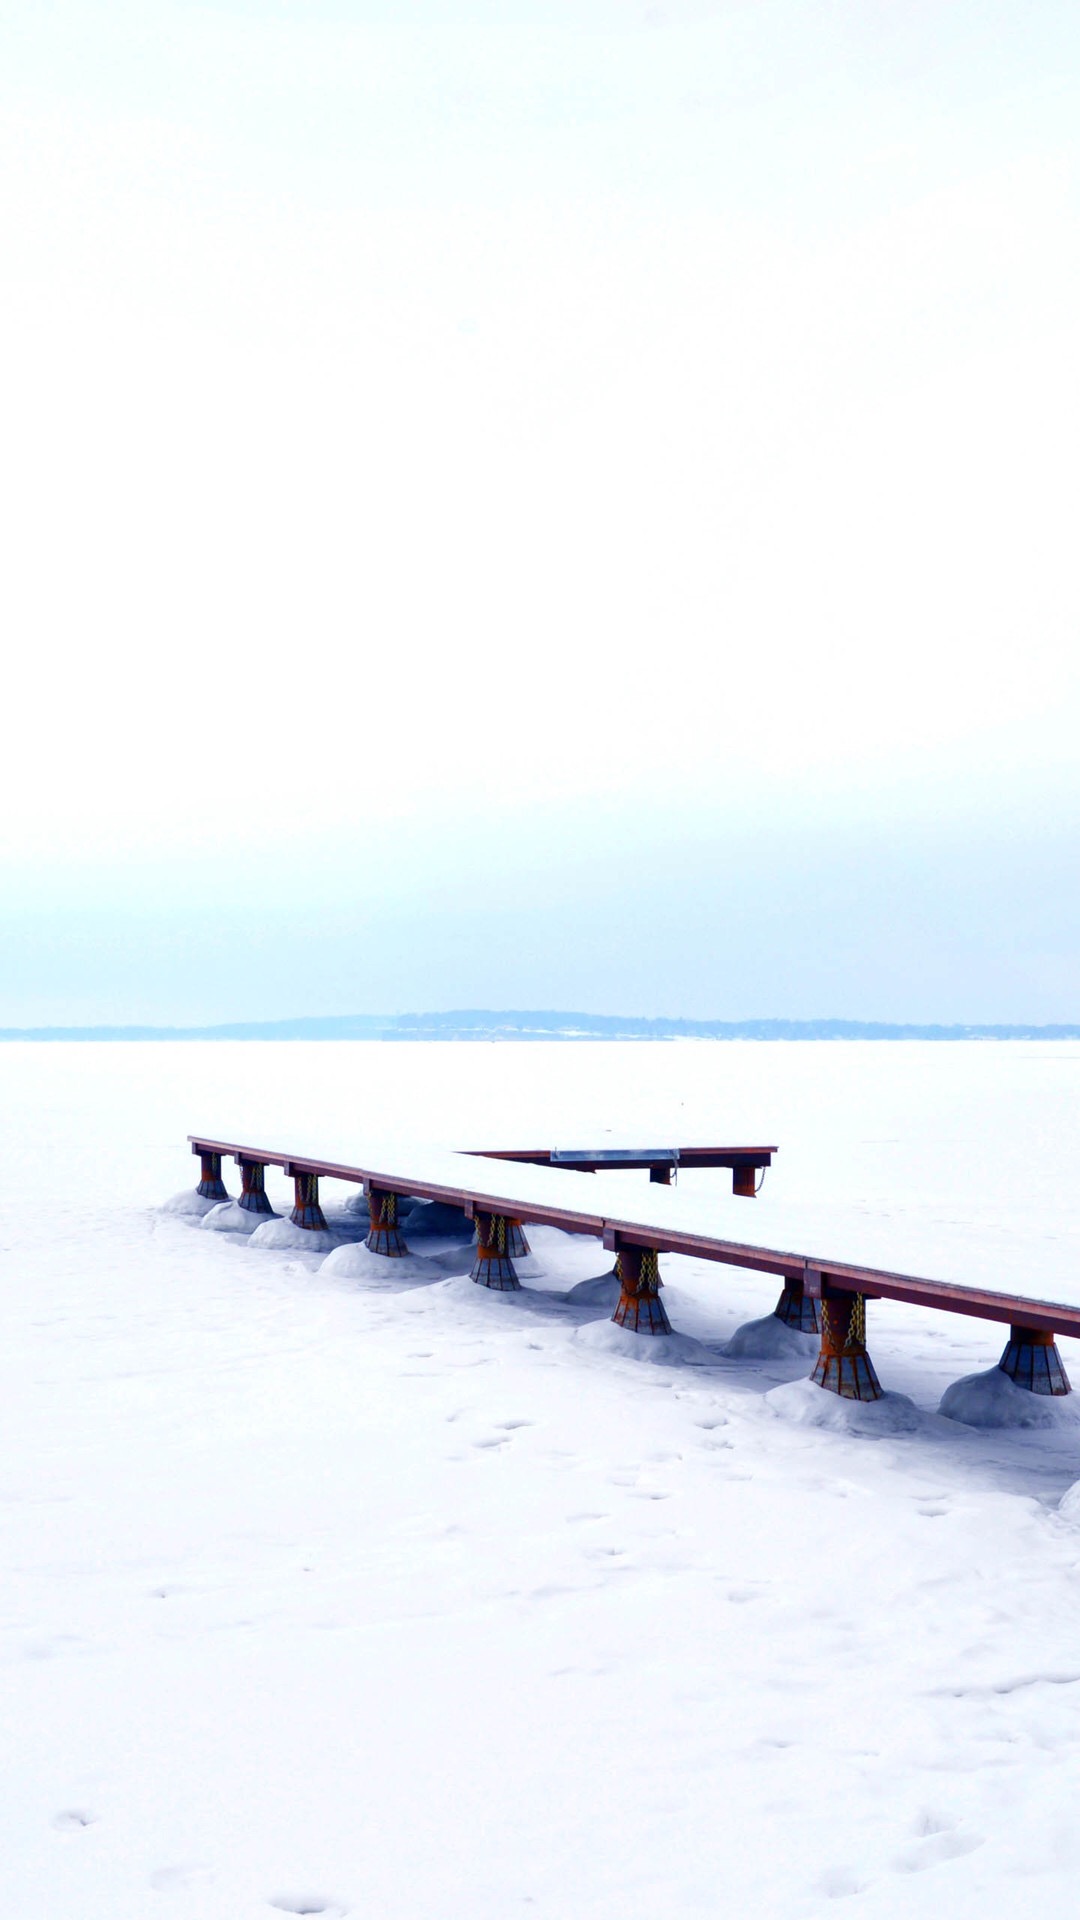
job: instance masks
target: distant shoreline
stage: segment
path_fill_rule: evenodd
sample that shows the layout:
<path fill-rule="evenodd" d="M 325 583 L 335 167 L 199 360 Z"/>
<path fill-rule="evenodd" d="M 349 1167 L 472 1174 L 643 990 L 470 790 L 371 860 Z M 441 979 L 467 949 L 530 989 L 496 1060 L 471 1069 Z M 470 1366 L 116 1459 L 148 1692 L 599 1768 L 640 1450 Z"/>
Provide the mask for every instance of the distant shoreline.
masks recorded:
<path fill-rule="evenodd" d="M 1079 1040 L 1080 1025 L 928 1024 L 852 1021 L 835 1019 L 797 1020 L 702 1021 L 556 1012 L 459 1011 L 450 1013 L 322 1017 L 184 1027 L 139 1025 L 0 1028 L 0 1042 L 245 1041 L 533 1041 L 658 1040 L 939 1041 Z"/>

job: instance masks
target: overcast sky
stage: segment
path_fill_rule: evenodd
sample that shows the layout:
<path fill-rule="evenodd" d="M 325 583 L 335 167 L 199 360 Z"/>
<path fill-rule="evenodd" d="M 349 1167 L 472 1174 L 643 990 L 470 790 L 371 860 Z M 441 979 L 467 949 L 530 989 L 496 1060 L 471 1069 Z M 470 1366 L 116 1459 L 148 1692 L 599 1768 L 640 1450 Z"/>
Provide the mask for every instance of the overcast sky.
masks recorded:
<path fill-rule="evenodd" d="M 540 1007 L 713 1016 L 1080 1020 L 1079 254 L 1080 10 L 1073 0 L 473 0 L 220 0 L 216 5 L 3 0 L 0 11 L 0 275 L 3 705 L 0 799 L 0 1023 L 207 1019 L 470 1006 Z"/>

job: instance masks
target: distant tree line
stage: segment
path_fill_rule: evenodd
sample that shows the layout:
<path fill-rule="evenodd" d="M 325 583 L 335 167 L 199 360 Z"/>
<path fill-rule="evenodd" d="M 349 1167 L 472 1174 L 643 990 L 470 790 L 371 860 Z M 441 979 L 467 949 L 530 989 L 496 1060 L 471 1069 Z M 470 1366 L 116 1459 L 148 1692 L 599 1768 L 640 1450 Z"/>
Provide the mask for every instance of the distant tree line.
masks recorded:
<path fill-rule="evenodd" d="M 314 1017 L 265 1022 L 238 1022 L 201 1027 L 135 1026 L 0 1028 L 0 1041 L 208 1041 L 375 1040 L 668 1040 L 691 1039 L 740 1040 L 1080 1040 L 1080 1025 L 972 1024 L 928 1024 L 856 1021 L 836 1019 L 806 1020 L 766 1019 L 742 1021 L 674 1019 L 552 1011 L 463 1010 L 450 1012 Z"/>

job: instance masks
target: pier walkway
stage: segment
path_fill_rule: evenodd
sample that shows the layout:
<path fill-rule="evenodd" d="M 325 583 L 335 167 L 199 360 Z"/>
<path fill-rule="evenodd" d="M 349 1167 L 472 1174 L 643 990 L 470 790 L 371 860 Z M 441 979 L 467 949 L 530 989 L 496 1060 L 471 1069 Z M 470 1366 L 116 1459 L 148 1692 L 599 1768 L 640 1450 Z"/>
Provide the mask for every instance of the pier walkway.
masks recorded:
<path fill-rule="evenodd" d="M 407 1222 L 397 1223 L 397 1200 L 402 1197 L 448 1202 L 477 1224 L 478 1250 L 473 1276 L 480 1284 L 507 1289 L 519 1284 L 512 1265 L 522 1222 L 536 1222 L 594 1236 L 617 1257 L 622 1289 L 614 1320 L 641 1333 L 662 1334 L 671 1330 L 659 1293 L 658 1255 L 672 1252 L 777 1276 L 783 1285 L 776 1313 L 789 1325 L 821 1334 L 815 1379 L 849 1398 L 875 1399 L 881 1391 L 865 1346 L 865 1303 L 883 1298 L 1000 1322 L 1011 1328 L 1002 1366 L 1018 1385 L 1053 1395 L 1070 1391 L 1054 1336 L 1080 1337 L 1080 1247 L 1034 1215 L 1027 1230 L 1003 1230 L 974 1246 L 962 1229 L 904 1213 L 837 1216 L 836 1204 L 770 1200 L 748 1208 L 746 1184 L 731 1195 L 632 1180 L 628 1170 L 683 1166 L 740 1168 L 768 1165 L 775 1148 L 499 1149 L 493 1153 L 371 1142 L 296 1139 L 287 1150 L 213 1133 L 188 1136 L 204 1167 L 200 1191 L 226 1197 L 220 1174 L 223 1155 L 239 1162 L 248 1196 L 261 1194 L 264 1167 L 280 1167 L 297 1185 L 293 1220 L 301 1227 L 323 1226 L 317 1185 L 324 1177 L 362 1186 L 369 1199 L 372 1250 L 392 1258 L 406 1252 Z"/>

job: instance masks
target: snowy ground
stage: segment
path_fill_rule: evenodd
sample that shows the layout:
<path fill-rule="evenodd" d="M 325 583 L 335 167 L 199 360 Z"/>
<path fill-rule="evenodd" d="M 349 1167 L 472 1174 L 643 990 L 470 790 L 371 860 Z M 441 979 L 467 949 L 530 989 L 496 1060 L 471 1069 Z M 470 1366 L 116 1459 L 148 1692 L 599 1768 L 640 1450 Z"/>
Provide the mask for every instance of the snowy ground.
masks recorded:
<path fill-rule="evenodd" d="M 774 1302 L 767 1278 L 669 1259 L 665 1301 L 686 1342 L 673 1365 L 639 1365 L 590 1309 L 560 1297 L 609 1263 L 596 1244 L 541 1229 L 528 1293 L 488 1296 L 461 1275 L 370 1281 L 161 1212 L 160 1203 L 196 1178 L 183 1136 L 206 1113 L 265 1110 L 268 1135 L 318 1123 L 442 1139 L 594 1142 L 607 1126 L 657 1142 L 716 1135 L 781 1142 L 762 1195 L 910 1216 L 981 1248 L 1036 1201 L 1051 1235 L 1077 1236 L 1080 1046 L 737 1045 L 4 1047 L 2 1608 L 5 1786 L 0 1822 L 2 1920 L 271 1920 L 276 1911 L 408 1920 L 831 1914 L 1005 1916 L 1044 1901 L 1070 1913 L 1080 1870 L 1080 1513 L 1057 1503 L 1080 1474 L 1080 1427 L 981 1433 L 935 1414 L 946 1386 L 999 1357 L 1001 1329 L 882 1303 L 870 1307 L 870 1347 L 884 1383 L 918 1410 L 858 1434 L 809 1425 L 804 1356 L 769 1362 L 721 1355 L 730 1333 Z M 1079 1385 L 1080 1352 L 1061 1343 Z"/>

